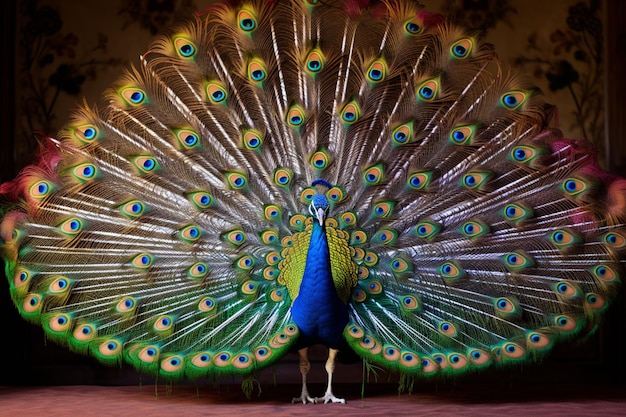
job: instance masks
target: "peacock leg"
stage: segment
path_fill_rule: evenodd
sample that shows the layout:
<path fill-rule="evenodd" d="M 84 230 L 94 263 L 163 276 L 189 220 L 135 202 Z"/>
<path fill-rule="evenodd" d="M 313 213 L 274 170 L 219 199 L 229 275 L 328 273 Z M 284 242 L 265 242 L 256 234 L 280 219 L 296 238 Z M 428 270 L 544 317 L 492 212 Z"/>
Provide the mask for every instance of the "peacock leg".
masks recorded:
<path fill-rule="evenodd" d="M 325 368 L 328 374 L 328 385 L 324 396 L 316 399 L 316 401 L 320 401 L 323 399 L 325 404 L 329 402 L 337 403 L 341 403 L 345 404 L 345 399 L 335 397 L 332 392 L 332 376 L 334 372 L 336 356 L 339 350 L 335 349 L 329 348 L 329 353 Z"/>
<path fill-rule="evenodd" d="M 301 397 L 293 397 L 292 404 L 300 401 L 304 404 L 308 403 L 306 402 L 316 403 L 317 399 L 310 396 L 306 384 L 306 376 L 310 369 L 310 363 L 308 359 L 308 348 L 303 348 L 298 351 L 300 358 L 299 365 L 300 371 L 302 375 L 302 388 Z"/>

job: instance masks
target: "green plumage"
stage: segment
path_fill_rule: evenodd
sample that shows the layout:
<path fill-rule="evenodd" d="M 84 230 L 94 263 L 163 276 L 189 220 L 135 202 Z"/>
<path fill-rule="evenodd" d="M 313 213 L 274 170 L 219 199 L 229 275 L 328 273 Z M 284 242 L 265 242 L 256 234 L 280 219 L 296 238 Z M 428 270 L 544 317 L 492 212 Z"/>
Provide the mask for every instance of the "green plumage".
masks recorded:
<path fill-rule="evenodd" d="M 533 87 L 501 71 L 491 46 L 407 0 L 395 0 L 367 7 L 356 1 L 311 2 L 300 0 L 254 1 L 233 5 L 219 4 L 155 41 L 134 68 L 106 93 L 104 107 L 79 109 L 38 164 L 23 171 L 15 181 L 1 185 L 0 193 L 18 198 L 15 207 L 4 216 L 0 231 L 12 299 L 24 318 L 42 325 L 50 339 L 110 364 L 128 363 L 138 370 L 171 379 L 253 374 L 301 344 L 299 327 L 289 311 L 295 298 L 304 297 L 323 314 L 332 295 L 346 307 L 348 325 L 336 335 L 365 360 L 412 377 L 444 376 L 536 359 L 557 343 L 595 328 L 616 292 L 624 273 L 626 245 L 626 180 L 602 172 L 591 154 L 549 127 L 552 110 Z M 326 267 L 334 283 L 336 295 L 300 291 L 320 195 L 325 202 L 322 221 L 330 255 Z"/>

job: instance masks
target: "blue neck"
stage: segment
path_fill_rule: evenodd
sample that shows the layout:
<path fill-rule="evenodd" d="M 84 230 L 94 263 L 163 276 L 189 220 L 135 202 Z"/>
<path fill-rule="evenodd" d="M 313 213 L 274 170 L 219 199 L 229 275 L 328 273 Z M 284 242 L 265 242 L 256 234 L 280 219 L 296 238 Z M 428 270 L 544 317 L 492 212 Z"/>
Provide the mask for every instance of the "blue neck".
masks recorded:
<path fill-rule="evenodd" d="M 307 255 L 305 268 L 299 294 L 292 306 L 292 315 L 307 345 L 322 343 L 331 347 L 338 348 L 343 342 L 342 332 L 348 320 L 347 306 L 339 299 L 332 277 L 329 248 L 324 227 L 315 220 L 312 227 L 312 233 Z"/>

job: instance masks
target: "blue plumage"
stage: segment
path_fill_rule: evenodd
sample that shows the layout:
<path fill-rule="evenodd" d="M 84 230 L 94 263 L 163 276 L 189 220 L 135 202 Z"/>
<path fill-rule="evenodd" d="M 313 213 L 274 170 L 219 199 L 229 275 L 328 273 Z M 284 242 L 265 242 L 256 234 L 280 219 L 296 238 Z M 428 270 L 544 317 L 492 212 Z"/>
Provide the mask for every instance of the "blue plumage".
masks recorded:
<path fill-rule="evenodd" d="M 344 329 L 348 321 L 348 313 L 346 305 L 338 296 L 337 291 L 334 285 L 331 273 L 329 248 L 324 228 L 318 222 L 314 222 L 309 248 L 306 259 L 306 265 L 298 298 L 294 300 L 291 310 L 294 322 L 298 325 L 301 333 L 298 343 L 298 347 L 307 347 L 319 343 L 337 349 L 343 348 L 346 344 L 343 334 Z"/>

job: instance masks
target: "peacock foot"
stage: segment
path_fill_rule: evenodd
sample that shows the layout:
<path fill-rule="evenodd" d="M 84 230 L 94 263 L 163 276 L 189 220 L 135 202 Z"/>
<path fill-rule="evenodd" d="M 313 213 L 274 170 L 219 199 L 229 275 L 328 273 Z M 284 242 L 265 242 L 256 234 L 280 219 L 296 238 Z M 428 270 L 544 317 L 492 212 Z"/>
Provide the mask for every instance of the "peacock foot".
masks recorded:
<path fill-rule="evenodd" d="M 303 404 L 307 404 L 308 402 L 316 404 L 318 402 L 316 398 L 311 397 L 308 393 L 303 392 L 301 396 L 299 397 L 294 397 L 292 400 L 292 404 L 294 404 L 297 402 L 302 402 Z"/>
<path fill-rule="evenodd" d="M 332 392 L 326 392 L 324 396 L 315 398 L 315 401 L 318 402 L 324 401 L 324 405 L 330 402 L 335 403 L 339 403 L 344 404 L 346 403 L 345 399 L 335 397 Z"/>

